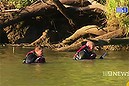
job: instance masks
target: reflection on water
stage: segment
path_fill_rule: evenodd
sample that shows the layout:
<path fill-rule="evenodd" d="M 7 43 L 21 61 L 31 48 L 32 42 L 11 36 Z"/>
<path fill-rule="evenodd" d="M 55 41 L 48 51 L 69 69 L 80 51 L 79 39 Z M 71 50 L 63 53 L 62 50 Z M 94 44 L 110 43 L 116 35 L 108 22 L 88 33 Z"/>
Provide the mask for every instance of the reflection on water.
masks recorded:
<path fill-rule="evenodd" d="M 43 64 L 22 64 L 22 60 L 27 52 L 33 49 L 34 48 L 29 48 L 11 47 L 0 47 L 0 86 L 126 86 L 127 82 L 129 82 L 129 76 L 105 76 L 104 77 L 103 72 L 111 71 L 115 71 L 115 72 L 119 71 L 124 72 L 128 72 L 129 70 L 129 52 L 127 51 L 113 51 L 115 52 L 110 51 L 109 50 L 107 55 L 104 60 L 99 59 L 91 60 L 80 61 L 76 61 L 72 60 L 72 56 L 73 56 L 75 52 L 56 52 L 48 50 L 43 50 L 46 52 L 44 52 L 46 59 L 47 62 Z M 97 53 L 98 57 L 97 55 L 98 59 L 104 52 L 105 51 L 98 51 Z"/>

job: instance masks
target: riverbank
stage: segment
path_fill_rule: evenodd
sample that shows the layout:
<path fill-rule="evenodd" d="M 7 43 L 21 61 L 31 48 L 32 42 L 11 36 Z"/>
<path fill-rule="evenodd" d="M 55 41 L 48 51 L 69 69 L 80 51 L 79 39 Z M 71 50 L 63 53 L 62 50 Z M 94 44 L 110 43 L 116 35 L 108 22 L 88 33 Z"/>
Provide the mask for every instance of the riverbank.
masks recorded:
<path fill-rule="evenodd" d="M 119 4 L 116 0 L 112 1 L 115 3 L 110 2 L 101 3 L 96 1 L 94 1 L 94 3 L 90 2 L 86 5 L 83 1 L 84 8 L 86 8 L 90 6 L 98 6 L 94 8 L 90 9 L 85 9 L 81 10 L 79 9 L 83 7 L 81 2 L 79 1 L 80 6 L 79 4 L 78 8 L 71 5 L 69 1 L 65 0 L 60 1 L 56 0 L 59 2 L 51 2 L 53 3 L 47 2 L 50 4 L 49 5 L 44 2 L 40 1 L 24 7 L 24 9 L 18 9 L 21 11 L 17 12 L 18 11 L 12 12 L 7 12 L 7 10 L 16 9 L 15 5 L 11 5 L 12 8 L 9 7 L 3 2 L 0 3 L 2 7 L 1 8 L 2 12 L 0 12 L 0 18 L 1 16 L 0 25 L 0 43 L 11 43 L 6 45 L 16 46 L 29 47 L 39 44 L 45 47 L 53 49 L 59 51 L 72 51 L 76 50 L 80 47 L 82 43 L 87 41 L 88 40 L 92 41 L 93 42 L 98 46 L 100 46 L 100 49 L 109 50 L 128 50 L 129 39 L 129 35 L 128 22 L 129 15 L 123 14 L 125 13 L 119 15 L 115 12 L 117 5 L 115 7 L 113 3 Z M 65 1 L 71 6 L 65 7 L 66 3 L 62 2 Z M 128 2 L 122 2 L 124 3 L 119 3 L 120 5 L 124 4 L 126 6 Z M 77 0 L 73 0 L 72 2 L 78 2 Z M 110 6 L 106 6 L 111 3 L 112 5 Z M 108 10 L 110 11 L 105 10 L 105 8 L 110 9 Z M 102 7 L 98 8 L 100 5 Z M 25 43 L 29 43 L 30 44 L 25 44 Z M 111 6 L 112 10 L 110 10 Z"/>
<path fill-rule="evenodd" d="M 127 45 L 110 45 L 98 46 L 100 48 L 97 50 L 102 50 L 115 51 L 129 51 L 129 44 L 125 44 Z M 24 43 L 20 44 L 0 44 L 1 47 L 9 46 L 14 47 L 20 47 L 24 48 L 31 47 L 35 47 L 33 45 L 29 46 L 31 45 L 27 43 L 22 44 Z M 43 47 L 53 50 L 51 47 L 47 46 L 43 46 Z M 72 50 L 75 51 L 77 50 Z"/>

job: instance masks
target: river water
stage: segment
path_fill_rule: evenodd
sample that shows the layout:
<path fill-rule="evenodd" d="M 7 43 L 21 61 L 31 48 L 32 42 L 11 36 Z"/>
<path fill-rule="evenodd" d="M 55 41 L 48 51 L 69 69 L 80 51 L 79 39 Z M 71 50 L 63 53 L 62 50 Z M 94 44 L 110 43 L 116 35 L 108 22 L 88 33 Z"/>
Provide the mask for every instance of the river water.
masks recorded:
<path fill-rule="evenodd" d="M 78 61 L 72 60 L 72 58 L 75 52 L 56 52 L 49 50 L 45 49 L 44 52 L 45 57 L 47 62 L 43 64 L 22 64 L 22 60 L 27 52 L 33 49 L 33 48 L 10 47 L 9 47 L 0 47 L 0 86 L 126 86 L 127 82 L 129 82 L 129 51 L 106 51 L 107 53 L 108 53 L 104 59 L 98 59 L 100 57 L 105 51 L 98 51 L 96 52 L 98 56 L 96 60 L 92 60 Z"/>

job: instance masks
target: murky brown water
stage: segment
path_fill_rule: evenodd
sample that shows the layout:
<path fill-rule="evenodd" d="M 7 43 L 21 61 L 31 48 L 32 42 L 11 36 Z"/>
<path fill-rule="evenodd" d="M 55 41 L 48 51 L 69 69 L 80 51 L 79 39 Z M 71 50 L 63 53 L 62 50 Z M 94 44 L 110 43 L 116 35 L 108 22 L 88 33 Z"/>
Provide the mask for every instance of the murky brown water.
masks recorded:
<path fill-rule="evenodd" d="M 47 63 L 43 64 L 22 64 L 22 60 L 27 52 L 33 49 L 31 48 L 26 48 L 14 47 L 16 48 L 8 47 L 0 47 L 0 86 L 126 86 L 126 83 L 129 82 L 129 73 L 128 75 L 129 69 L 129 52 L 119 51 L 113 52 L 115 51 L 108 51 L 108 55 L 103 60 L 97 59 L 93 60 L 77 61 L 72 60 L 72 56 L 73 56 L 75 52 L 54 52 L 46 49 L 44 53 L 47 61 Z M 99 50 L 97 53 L 99 58 L 104 51 L 99 52 Z M 113 75 L 114 71 L 115 73 L 120 72 L 122 72 L 122 74 L 119 74 Z"/>

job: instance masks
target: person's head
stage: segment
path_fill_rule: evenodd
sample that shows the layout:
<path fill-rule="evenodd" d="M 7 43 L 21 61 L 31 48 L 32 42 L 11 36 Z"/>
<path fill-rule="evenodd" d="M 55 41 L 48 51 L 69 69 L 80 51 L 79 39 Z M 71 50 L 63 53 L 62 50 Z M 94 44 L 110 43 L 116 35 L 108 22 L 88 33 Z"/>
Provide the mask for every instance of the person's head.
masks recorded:
<path fill-rule="evenodd" d="M 36 45 L 34 51 L 35 49 L 35 53 L 39 56 L 42 56 L 43 54 L 43 47 L 39 45 Z"/>
<path fill-rule="evenodd" d="M 86 44 L 88 46 L 89 46 L 91 52 L 95 47 L 95 44 L 91 41 L 87 41 Z"/>

